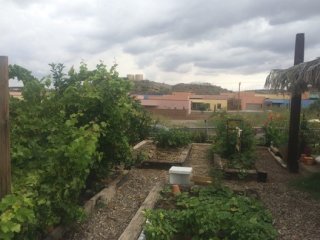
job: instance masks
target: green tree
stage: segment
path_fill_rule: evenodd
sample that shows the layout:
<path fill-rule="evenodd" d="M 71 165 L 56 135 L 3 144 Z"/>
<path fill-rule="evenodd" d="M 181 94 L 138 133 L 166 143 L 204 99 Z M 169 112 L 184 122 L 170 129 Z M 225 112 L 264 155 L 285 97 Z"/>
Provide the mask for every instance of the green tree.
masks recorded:
<path fill-rule="evenodd" d="M 147 135 L 150 122 L 150 118 L 137 102 L 130 97 L 129 92 L 131 86 L 129 82 L 120 79 L 114 65 L 109 71 L 103 63 L 98 64 L 94 70 L 89 70 L 83 62 L 78 71 L 73 68 L 65 75 L 63 64 L 50 64 L 52 75 L 41 80 L 34 77 L 31 72 L 17 65 L 9 66 L 10 77 L 16 77 L 24 82 L 23 99 L 10 98 L 11 138 L 11 145 L 13 176 L 13 193 L 0 202 L 0 227 L 0 237 L 5 236 L 9 239 L 36 239 L 41 237 L 47 227 L 80 219 L 83 215 L 79 201 L 80 193 L 90 182 L 100 176 L 105 177 L 116 164 L 132 165 L 131 145 Z M 52 81 L 54 88 L 49 88 Z M 22 214 L 17 206 L 21 206 Z M 8 213 L 12 218 L 6 218 Z M 11 212 L 15 209 L 20 212 Z"/>

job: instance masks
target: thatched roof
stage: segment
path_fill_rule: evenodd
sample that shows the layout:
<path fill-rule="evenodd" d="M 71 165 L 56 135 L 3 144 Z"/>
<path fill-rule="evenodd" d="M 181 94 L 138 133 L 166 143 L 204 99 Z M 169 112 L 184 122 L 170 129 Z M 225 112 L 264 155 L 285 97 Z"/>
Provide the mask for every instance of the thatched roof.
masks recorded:
<path fill-rule="evenodd" d="M 302 93 L 307 90 L 310 86 L 315 89 L 320 89 L 320 57 L 312 61 L 302 63 L 291 67 L 287 69 L 275 69 L 270 72 L 266 79 L 265 86 L 267 88 L 280 91 L 289 91 L 295 93 Z"/>

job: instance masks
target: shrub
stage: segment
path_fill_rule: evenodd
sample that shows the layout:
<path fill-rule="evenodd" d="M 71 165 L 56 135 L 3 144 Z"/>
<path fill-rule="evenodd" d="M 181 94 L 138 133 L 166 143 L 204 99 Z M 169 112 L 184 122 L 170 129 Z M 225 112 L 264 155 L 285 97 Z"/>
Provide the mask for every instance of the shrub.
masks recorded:
<path fill-rule="evenodd" d="M 118 77 L 114 66 L 108 71 L 105 65 L 101 63 L 92 71 L 88 70 L 86 65 L 82 63 L 77 73 L 72 67 L 67 75 L 63 73 L 64 66 L 60 64 L 51 64 L 52 79 L 39 80 L 32 76 L 30 71 L 16 65 L 10 67 L 10 78 L 16 77 L 24 82 L 23 99 L 10 99 L 11 139 L 13 193 L 0 201 L 0 238 L 11 239 L 39 239 L 52 227 L 61 223 L 66 224 L 83 218 L 84 214 L 79 199 L 80 194 L 92 181 L 96 180 L 101 176 L 105 177 L 110 172 L 112 167 L 119 164 L 129 165 L 134 164 L 131 152 L 131 145 L 147 135 L 149 130 L 150 116 L 129 96 L 130 83 Z M 55 89 L 47 89 L 51 84 L 51 80 Z"/>
<path fill-rule="evenodd" d="M 173 128 L 173 129 L 166 130 L 162 129 L 156 134 L 155 139 L 157 146 L 165 148 L 175 148 L 182 147 L 188 145 L 191 141 L 191 134 L 188 132 L 181 129 L 177 129 Z"/>
<path fill-rule="evenodd" d="M 192 133 L 192 141 L 196 143 L 205 143 L 207 140 L 207 136 L 206 132 L 202 131 L 196 131 Z"/>

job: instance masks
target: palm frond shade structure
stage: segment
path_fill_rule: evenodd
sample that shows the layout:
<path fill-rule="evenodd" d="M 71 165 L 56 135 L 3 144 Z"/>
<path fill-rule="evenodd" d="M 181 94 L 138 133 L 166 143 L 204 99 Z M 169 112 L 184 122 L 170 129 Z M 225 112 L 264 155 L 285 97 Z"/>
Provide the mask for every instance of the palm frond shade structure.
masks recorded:
<path fill-rule="evenodd" d="M 311 61 L 298 64 L 291 67 L 287 69 L 276 69 L 272 70 L 268 76 L 267 76 L 265 84 L 265 88 L 272 89 L 278 91 L 288 91 L 294 94 L 300 94 L 307 91 L 310 85 L 312 88 L 320 90 L 320 58 Z"/>

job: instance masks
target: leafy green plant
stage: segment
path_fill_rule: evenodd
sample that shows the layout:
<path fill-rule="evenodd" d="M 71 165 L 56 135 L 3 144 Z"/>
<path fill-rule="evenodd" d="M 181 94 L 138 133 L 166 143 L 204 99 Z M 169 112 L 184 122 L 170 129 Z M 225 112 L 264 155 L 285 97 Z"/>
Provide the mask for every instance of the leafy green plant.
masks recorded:
<path fill-rule="evenodd" d="M 135 156 L 135 162 L 136 164 L 140 164 L 148 159 L 148 154 L 145 150 L 141 150 L 137 152 Z"/>
<path fill-rule="evenodd" d="M 175 148 L 182 147 L 188 145 L 191 141 L 191 137 L 190 133 L 181 129 L 177 129 L 173 128 L 174 129 L 165 130 L 163 129 L 159 131 L 155 137 L 155 139 L 157 146 L 165 148 Z"/>
<path fill-rule="evenodd" d="M 202 131 L 196 131 L 192 133 L 192 141 L 196 143 L 205 143 L 207 140 L 207 136 L 206 132 Z"/>
<path fill-rule="evenodd" d="M 10 194 L 3 198 L 0 202 L 0 239 L 7 240 L 12 239 L 18 234 L 24 233 L 30 228 L 34 227 L 36 220 L 35 214 L 33 210 L 34 205 L 31 200 L 27 195 L 22 195 Z"/>
<path fill-rule="evenodd" d="M 250 124 L 241 118 L 241 117 L 229 119 L 226 114 L 221 114 L 219 119 L 216 120 L 216 134 L 214 138 L 213 150 L 222 157 L 228 160 L 228 165 L 232 167 L 239 168 L 250 168 L 254 163 L 254 151 L 255 147 L 254 134 L 253 130 Z"/>
<path fill-rule="evenodd" d="M 213 239 L 237 239 L 241 240 L 252 239 L 276 239 L 277 233 L 272 224 L 272 219 L 270 213 L 264 209 L 262 205 L 257 201 L 244 196 L 237 195 L 225 188 L 210 188 L 195 189 L 192 193 L 184 193 L 178 196 L 176 200 L 176 209 L 172 210 L 166 210 L 160 209 L 149 211 L 146 214 L 148 221 L 145 227 L 145 231 L 147 238 L 152 240 L 159 239 L 181 239 L 178 237 L 187 237 L 194 239 L 204 240 Z"/>
<path fill-rule="evenodd" d="M 270 120 L 263 126 L 265 133 L 265 142 L 266 146 L 270 146 L 271 144 L 274 146 L 279 147 L 288 142 L 288 127 L 284 121 L 282 120 Z"/>

